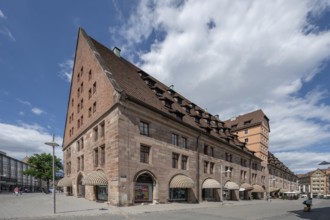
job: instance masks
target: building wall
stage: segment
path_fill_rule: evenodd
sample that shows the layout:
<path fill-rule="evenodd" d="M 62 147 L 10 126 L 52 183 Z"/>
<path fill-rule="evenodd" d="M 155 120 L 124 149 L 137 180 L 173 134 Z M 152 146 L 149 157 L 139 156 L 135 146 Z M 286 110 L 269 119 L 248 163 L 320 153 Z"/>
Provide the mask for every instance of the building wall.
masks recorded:
<path fill-rule="evenodd" d="M 41 182 L 35 178 L 31 176 L 25 175 L 24 176 L 22 172 L 31 167 L 27 164 L 23 162 L 8 156 L 4 153 L 0 151 L 0 192 L 12 192 L 14 188 L 14 187 L 19 186 L 23 191 L 25 188 L 30 191 L 34 191 L 38 189 L 39 189 Z"/>

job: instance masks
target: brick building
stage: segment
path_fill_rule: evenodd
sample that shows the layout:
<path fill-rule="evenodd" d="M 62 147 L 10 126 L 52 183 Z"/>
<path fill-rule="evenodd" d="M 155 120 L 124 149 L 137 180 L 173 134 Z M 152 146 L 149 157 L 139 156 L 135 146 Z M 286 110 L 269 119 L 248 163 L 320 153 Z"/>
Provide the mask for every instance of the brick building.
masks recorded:
<path fill-rule="evenodd" d="M 215 200 L 226 199 L 230 200 L 249 199 L 252 190 L 265 188 L 261 164 L 262 160 L 256 156 L 244 145 L 218 117 L 207 112 L 175 91 L 120 56 L 120 50 L 116 48 L 110 50 L 87 35 L 83 29 L 79 29 L 73 72 L 69 97 L 63 147 L 64 157 L 65 177 L 58 183 L 75 196 L 80 196 L 90 200 L 108 201 L 114 205 L 129 205 L 140 202 L 156 202 L 165 203 L 172 201 L 198 202 L 204 200 Z"/>

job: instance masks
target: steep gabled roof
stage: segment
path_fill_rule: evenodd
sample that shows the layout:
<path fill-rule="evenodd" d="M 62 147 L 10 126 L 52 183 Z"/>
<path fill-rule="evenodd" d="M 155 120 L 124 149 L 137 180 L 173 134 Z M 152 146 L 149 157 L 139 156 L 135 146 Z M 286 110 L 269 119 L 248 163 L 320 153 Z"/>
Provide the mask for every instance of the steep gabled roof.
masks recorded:
<path fill-rule="evenodd" d="M 273 166 L 287 173 L 294 175 L 294 173 L 285 165 L 276 157 L 275 156 L 275 155 L 270 152 L 268 152 L 268 164 Z"/>
<path fill-rule="evenodd" d="M 232 128 L 232 131 L 240 130 L 241 129 L 248 128 L 254 126 L 259 125 L 263 122 L 265 122 L 270 132 L 269 121 L 269 119 L 268 118 L 261 109 L 248 113 L 244 114 L 245 115 L 240 115 L 231 119 L 225 121 L 225 125 Z"/>
<path fill-rule="evenodd" d="M 89 43 L 90 47 L 94 50 L 95 55 L 114 87 L 114 89 L 125 97 L 140 104 L 142 104 L 159 112 L 173 118 L 174 120 L 178 120 L 187 125 L 202 132 L 207 133 L 214 137 L 219 139 L 223 142 L 252 154 L 254 154 L 246 149 L 245 143 L 240 142 L 235 135 L 231 134 L 230 129 L 225 127 L 223 121 L 219 120 L 217 116 L 212 115 L 204 110 L 173 90 L 174 89 L 165 85 L 150 75 L 126 60 L 124 58 L 117 55 L 111 50 L 87 35 L 83 29 L 79 30 Z"/>

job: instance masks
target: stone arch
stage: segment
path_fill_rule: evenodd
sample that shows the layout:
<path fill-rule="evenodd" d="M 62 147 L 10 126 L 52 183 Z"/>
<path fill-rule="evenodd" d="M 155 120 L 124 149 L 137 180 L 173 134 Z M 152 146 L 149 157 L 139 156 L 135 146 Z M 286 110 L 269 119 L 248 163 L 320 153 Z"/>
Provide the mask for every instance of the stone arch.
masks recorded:
<path fill-rule="evenodd" d="M 85 175 L 81 172 L 80 172 L 77 177 L 77 183 L 76 181 L 77 187 L 77 197 L 85 197 L 85 186 L 83 185 L 82 184 L 84 176 Z"/>
<path fill-rule="evenodd" d="M 134 203 L 145 203 L 143 202 L 149 203 L 154 202 L 158 202 L 158 182 L 156 177 L 151 171 L 147 170 L 142 170 L 138 172 L 137 172 L 135 176 L 134 177 Z"/>

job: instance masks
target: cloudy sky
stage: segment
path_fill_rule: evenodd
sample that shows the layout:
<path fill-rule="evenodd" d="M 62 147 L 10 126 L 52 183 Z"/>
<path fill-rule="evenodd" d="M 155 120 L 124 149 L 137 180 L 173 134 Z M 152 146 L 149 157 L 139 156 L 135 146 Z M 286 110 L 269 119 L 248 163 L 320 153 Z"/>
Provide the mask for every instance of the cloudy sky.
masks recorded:
<path fill-rule="evenodd" d="M 57 143 L 62 143 L 65 117 L 78 28 L 82 26 L 89 35 L 110 48 L 116 46 L 122 49 L 123 56 L 166 84 L 173 85 L 175 90 L 213 114 L 219 114 L 223 120 L 261 108 L 271 120 L 270 150 L 294 172 L 301 173 L 320 167 L 318 163 L 324 160 L 330 161 L 330 64 L 330 0 L 251 1 L 216 0 L 200 1 L 130 1 L 126 0 L 72 1 L 13 0 L 0 2 L 0 150 L 13 157 L 20 159 L 33 153 L 50 152 L 50 148 L 44 145 L 55 134 Z M 61 156 L 61 150 L 57 149 L 56 154 Z"/>

